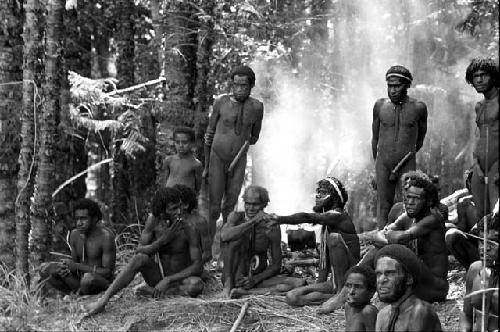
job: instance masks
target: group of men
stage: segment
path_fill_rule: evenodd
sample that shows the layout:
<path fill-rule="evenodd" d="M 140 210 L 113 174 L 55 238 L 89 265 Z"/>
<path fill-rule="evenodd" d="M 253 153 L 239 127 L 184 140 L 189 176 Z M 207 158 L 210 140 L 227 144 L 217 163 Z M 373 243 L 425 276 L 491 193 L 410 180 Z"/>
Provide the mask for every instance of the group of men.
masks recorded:
<path fill-rule="evenodd" d="M 373 107 L 372 148 L 375 162 L 378 203 L 377 216 L 378 230 L 357 234 L 352 220 L 344 208 L 348 199 L 346 188 L 336 177 L 327 177 L 317 182 L 315 205 L 310 213 L 302 212 L 283 217 L 263 212 L 270 200 L 268 191 L 263 186 L 251 185 L 244 190 L 244 211 L 234 211 L 244 179 L 248 147 L 258 141 L 263 118 L 263 104 L 249 95 L 255 83 L 255 74 L 248 66 L 237 67 L 231 74 L 232 94 L 216 98 L 205 137 L 205 166 L 192 155 L 194 133 L 188 128 L 177 128 L 173 136 L 176 154 L 164 160 L 165 185 L 156 192 L 152 202 L 152 212 L 145 225 L 135 255 L 114 278 L 115 252 L 113 233 L 98 223 L 100 213 L 94 202 L 85 199 L 73 206 L 77 228 L 71 232 L 72 259 L 45 264 L 42 268 L 42 278 L 58 289 L 86 294 L 105 293 L 87 309 L 90 315 L 102 311 L 112 296 L 129 284 L 139 271 L 146 282 L 135 289 L 138 294 L 157 297 L 169 294 L 196 296 L 202 292 L 207 273 L 202 266 L 211 259 L 217 220 L 222 212 L 223 225 L 220 234 L 221 257 L 224 263 L 222 277 L 225 296 L 233 298 L 251 294 L 283 293 L 291 306 L 319 305 L 317 313 L 327 313 L 346 305 L 346 330 L 419 331 L 441 330 L 439 319 L 428 302 L 445 301 L 448 290 L 448 252 L 468 257 L 466 293 L 474 293 L 481 285 L 477 282 L 486 272 L 495 291 L 488 293 L 488 308 L 482 308 L 475 295 L 467 296 L 464 302 L 463 327 L 472 332 L 473 317 L 487 313 L 488 330 L 498 329 L 498 306 L 493 304 L 498 297 L 498 279 L 495 269 L 498 259 L 498 244 L 496 239 L 474 246 L 470 242 L 481 238 L 482 228 L 473 225 L 484 217 L 490 231 L 498 233 L 498 214 L 487 215 L 498 200 L 498 67 L 491 59 L 474 59 L 467 70 L 466 80 L 486 98 L 475 108 L 480 137 L 474 154 L 475 162 L 471 182 L 472 202 L 459 217 L 466 218 L 469 229 L 463 230 L 445 223 L 446 216 L 439 204 L 438 191 L 430 176 L 416 170 L 416 154 L 423 145 L 427 129 L 427 109 L 425 104 L 408 96 L 407 92 L 413 79 L 409 70 L 402 66 L 393 66 L 386 73 L 388 97 L 378 100 Z M 321 224 L 319 275 L 317 283 L 307 284 L 304 279 L 281 274 L 282 260 L 280 224 Z M 197 196 L 203 180 L 208 180 L 209 204 L 208 223 L 196 209 Z M 369 302 L 376 291 L 380 300 L 390 304 L 379 311 Z M 360 257 L 360 239 L 368 240 L 371 244 L 364 257 Z M 481 250 L 491 257 L 485 267 L 477 259 Z M 469 249 L 478 250 L 478 255 L 470 254 Z M 402 203 L 393 205 L 400 195 Z M 468 232 L 475 227 L 477 236 Z"/>

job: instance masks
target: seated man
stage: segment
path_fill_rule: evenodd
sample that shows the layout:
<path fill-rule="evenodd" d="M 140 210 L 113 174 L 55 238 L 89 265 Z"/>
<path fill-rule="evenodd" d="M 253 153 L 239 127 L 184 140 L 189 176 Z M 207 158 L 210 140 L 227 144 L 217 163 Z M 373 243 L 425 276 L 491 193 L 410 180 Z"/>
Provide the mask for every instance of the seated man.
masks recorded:
<path fill-rule="evenodd" d="M 299 306 L 315 304 L 321 304 L 332 296 L 336 290 L 342 289 L 344 284 L 346 271 L 359 260 L 360 252 L 359 240 L 353 223 L 350 217 L 343 209 L 348 199 L 347 191 L 339 180 L 333 177 L 328 177 L 319 181 L 317 190 L 316 203 L 313 209 L 314 213 L 298 213 L 288 216 L 275 216 L 274 219 L 280 224 L 295 224 L 310 223 L 323 225 L 322 232 L 320 254 L 320 276 L 316 284 L 306 286 L 287 292 L 287 301 L 290 305 Z M 333 282 L 327 282 L 328 271 L 332 272 Z"/>
<path fill-rule="evenodd" d="M 473 262 L 479 260 L 478 244 L 477 239 L 467 234 L 479 219 L 479 214 L 471 198 L 460 199 L 457 204 L 457 223 L 448 226 L 445 235 L 446 244 L 449 251 L 467 271 Z"/>
<path fill-rule="evenodd" d="M 232 212 L 228 218 L 228 222 L 221 228 L 221 252 L 224 263 L 223 278 L 224 292 L 227 297 L 236 298 L 246 294 L 284 293 L 305 283 L 304 279 L 282 276 L 278 275 L 281 269 L 282 258 L 281 245 L 281 232 L 279 226 L 271 222 L 268 216 L 263 211 L 269 201 L 269 195 L 265 188 L 253 185 L 246 188 L 243 196 L 245 212 Z M 268 249 L 271 253 L 271 265 L 267 263 Z"/>
<path fill-rule="evenodd" d="M 393 223 L 388 225 L 381 231 L 377 230 L 361 234 L 360 237 L 369 239 L 375 242 L 375 246 L 368 251 L 362 259 L 359 264 L 374 267 L 374 259 L 379 248 L 389 244 L 404 243 L 417 253 L 420 264 L 420 268 L 423 272 L 422 280 L 415 290 L 415 295 L 428 302 L 445 301 L 449 286 L 447 280 L 448 258 L 444 236 L 445 230 L 440 214 L 432 212 L 432 208 L 436 201 L 437 193 L 436 189 L 427 177 L 415 171 L 407 181 L 404 188 L 404 202 L 406 212 Z M 339 308 L 345 300 L 345 290 L 327 302 L 317 312 L 324 313 L 333 311 Z"/>
<path fill-rule="evenodd" d="M 499 305 L 498 292 L 499 283 L 498 274 L 498 267 L 499 259 L 498 252 L 499 246 L 498 242 L 499 228 L 499 223 L 498 211 L 485 217 L 470 231 L 480 236 L 479 247 L 480 256 L 486 255 L 486 268 L 484 268 L 482 259 L 472 263 L 466 275 L 466 289 L 461 320 L 462 331 L 470 332 L 473 331 L 498 331 L 498 303 Z M 487 244 L 482 240 L 484 233 L 483 223 L 487 221 Z M 485 305 L 484 309 L 482 302 L 483 292 L 480 291 L 484 288 L 491 290 L 485 293 Z M 482 280 L 485 273 L 486 275 L 486 285 L 482 287 Z M 483 318 L 484 313 L 484 328 L 482 330 Z"/>
<path fill-rule="evenodd" d="M 376 290 L 376 276 L 374 271 L 370 268 L 364 266 L 356 265 L 351 267 L 346 274 L 346 278 L 345 287 L 348 289 L 345 309 L 346 331 L 360 332 L 369 331 L 374 331 L 375 327 L 378 310 L 370 301 Z"/>
<path fill-rule="evenodd" d="M 207 221 L 204 217 L 200 215 L 197 209 L 198 201 L 195 191 L 187 186 L 179 184 L 172 187 L 179 191 L 181 199 L 181 218 L 191 225 L 197 232 L 199 237 L 199 243 L 202 254 L 202 263 L 204 264 L 210 261 L 212 257 L 211 248 L 211 237 L 209 231 L 209 226 Z"/>
<path fill-rule="evenodd" d="M 404 196 L 404 185 L 408 180 L 411 177 L 416 173 L 430 180 L 435 186 L 437 190 L 436 202 L 432 209 L 433 213 L 439 213 L 443 219 L 444 224 L 448 224 L 449 211 L 448 206 L 444 204 L 439 201 L 439 193 L 440 189 L 439 182 L 439 176 L 436 175 L 430 178 L 426 174 L 422 172 L 417 170 L 418 171 L 411 171 L 406 173 L 401 177 L 401 181 L 403 185 L 403 198 Z M 399 217 L 405 213 L 404 206 L 404 202 L 397 202 L 392 206 L 388 216 L 388 221 L 386 225 L 393 223 Z"/>
<path fill-rule="evenodd" d="M 141 235 L 140 244 L 137 249 L 137 253 L 118 275 L 114 281 L 99 300 L 88 308 L 89 315 L 101 312 L 111 297 L 129 284 L 138 272 L 141 273 L 147 285 L 138 290 L 141 294 L 160 297 L 166 294 L 181 294 L 195 297 L 203 291 L 203 283 L 199 276 L 202 272 L 202 259 L 198 234 L 188 223 L 178 218 L 181 204 L 179 191 L 172 188 L 161 188 L 155 193 L 152 203 L 152 215 L 148 219 Z"/>
<path fill-rule="evenodd" d="M 53 262 L 45 263 L 41 266 L 40 273 L 41 280 L 47 280 L 49 285 L 65 293 L 78 292 L 83 295 L 86 294 L 96 294 L 106 289 L 112 279 L 115 266 L 116 250 L 113 232 L 105 227 L 97 224 L 102 217 L 101 212 L 97 203 L 89 199 L 81 199 L 76 201 L 73 207 L 74 218 L 76 222 L 76 228 L 71 231 L 69 239 L 71 250 L 71 259 L 65 259 L 60 262 Z"/>
<path fill-rule="evenodd" d="M 414 293 L 415 288 L 417 288 L 422 276 L 419 267 L 421 265 L 419 260 L 413 252 L 405 246 L 396 244 L 392 244 L 384 247 L 377 254 L 375 260 L 377 283 L 377 292 L 381 301 L 389 304 L 381 309 L 377 316 L 376 327 L 376 331 L 386 331 L 390 332 L 399 331 L 442 331 L 441 325 L 438 316 L 431 305 L 417 297 Z"/>

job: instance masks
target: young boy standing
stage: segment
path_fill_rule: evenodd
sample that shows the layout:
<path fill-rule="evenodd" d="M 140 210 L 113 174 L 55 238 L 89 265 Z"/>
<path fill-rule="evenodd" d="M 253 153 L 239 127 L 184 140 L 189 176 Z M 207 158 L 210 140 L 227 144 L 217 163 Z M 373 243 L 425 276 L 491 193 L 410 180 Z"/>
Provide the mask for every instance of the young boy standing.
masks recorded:
<path fill-rule="evenodd" d="M 184 127 L 180 127 L 175 129 L 173 136 L 176 153 L 175 155 L 167 156 L 164 161 L 163 166 L 161 183 L 168 187 L 172 187 L 177 184 L 185 185 L 193 190 L 198 194 L 201 186 L 201 182 L 203 167 L 200 161 L 192 154 L 192 149 L 195 139 L 195 132 L 190 128 Z"/>
<path fill-rule="evenodd" d="M 346 327 L 346 331 L 375 331 L 375 327 L 378 310 L 370 301 L 376 290 L 376 276 L 374 271 L 368 267 L 356 265 L 347 270 L 345 286 L 348 290 L 345 308 Z"/>

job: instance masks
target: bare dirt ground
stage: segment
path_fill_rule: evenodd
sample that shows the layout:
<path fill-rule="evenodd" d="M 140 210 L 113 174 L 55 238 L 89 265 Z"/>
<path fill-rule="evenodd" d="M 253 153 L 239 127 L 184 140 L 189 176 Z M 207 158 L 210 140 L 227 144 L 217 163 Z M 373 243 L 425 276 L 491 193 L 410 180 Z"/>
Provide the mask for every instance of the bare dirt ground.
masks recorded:
<path fill-rule="evenodd" d="M 244 303 L 248 301 L 248 308 L 237 330 L 242 331 L 343 331 L 345 322 L 343 309 L 328 315 L 317 315 L 314 307 L 293 308 L 287 305 L 282 296 L 257 296 L 234 300 L 222 299 L 222 287 L 219 280 L 213 280 L 208 283 L 204 292 L 199 298 L 170 297 L 159 300 L 135 296 L 133 286 L 143 281 L 137 276 L 132 285 L 114 297 L 104 312 L 93 317 L 85 317 L 84 305 L 95 301 L 97 296 L 53 298 L 47 299 L 45 303 L 26 317 L 21 323 L 5 316 L 0 317 L 0 330 L 74 331 L 229 331 L 236 320 Z M 451 263 L 452 269 L 449 273 L 450 289 L 447 301 L 434 304 L 442 324 L 444 331 L 459 331 L 459 318 L 464 290 L 464 270 Z"/>

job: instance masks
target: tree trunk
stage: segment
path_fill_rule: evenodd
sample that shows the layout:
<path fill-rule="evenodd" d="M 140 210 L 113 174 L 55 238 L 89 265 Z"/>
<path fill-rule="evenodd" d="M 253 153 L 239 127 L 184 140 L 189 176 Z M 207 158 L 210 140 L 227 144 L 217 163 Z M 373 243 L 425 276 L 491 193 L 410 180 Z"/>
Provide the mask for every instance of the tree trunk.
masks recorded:
<path fill-rule="evenodd" d="M 133 0 L 123 0 L 119 8 L 118 17 L 118 29 L 117 44 L 118 48 L 117 69 L 117 77 L 119 81 L 119 87 L 127 87 L 134 84 L 134 55 L 135 51 L 134 36 L 134 17 L 135 9 Z M 113 197 L 112 205 L 113 209 L 113 223 L 118 224 L 129 224 L 129 210 L 128 208 L 130 199 L 129 188 L 129 183 L 128 164 L 126 156 L 120 151 L 119 147 L 120 143 L 116 143 L 112 174 L 113 189 L 112 193 Z"/>
<path fill-rule="evenodd" d="M 17 7 L 18 1 L 5 0 L 0 2 L 0 107 L 0 263 L 4 265 L 10 270 L 15 266 L 14 248 L 15 228 L 15 205 L 17 170 L 17 160 L 19 152 L 19 134 L 20 121 L 19 117 L 21 97 L 21 86 L 20 81 L 22 77 L 21 68 L 22 53 L 21 26 L 21 8 Z"/>
<path fill-rule="evenodd" d="M 46 261 L 49 251 L 53 211 L 52 206 L 52 194 L 54 187 L 55 159 L 56 116 L 60 111 L 61 75 L 63 75 L 62 66 L 63 34 L 63 17 L 65 5 L 65 0 L 48 0 L 47 8 L 48 10 L 46 30 L 47 38 L 45 73 L 45 81 L 43 87 L 43 92 L 45 99 L 40 119 L 40 139 L 39 164 L 35 182 L 34 198 L 31 210 L 32 234 L 31 250 L 34 266 L 38 265 L 42 262 Z"/>
<path fill-rule="evenodd" d="M 166 4 L 164 10 L 165 22 L 164 31 L 168 37 L 165 43 L 165 76 L 168 89 L 165 101 L 161 106 L 161 111 L 156 113 L 159 123 L 156 134 L 157 142 L 157 158 L 162 162 L 165 156 L 172 153 L 172 127 L 178 125 L 192 126 L 195 122 L 195 107 L 193 101 L 195 94 L 197 45 L 197 35 L 198 27 L 194 18 L 194 7 L 187 1 L 171 1 Z M 159 161 L 157 172 L 162 168 Z"/>
<path fill-rule="evenodd" d="M 35 154 L 35 125 L 34 108 L 36 103 L 34 92 L 36 92 L 34 83 L 38 87 L 43 75 L 43 70 L 42 63 L 38 60 L 43 58 L 44 53 L 43 36 L 44 31 L 43 18 L 43 13 L 44 9 L 39 0 L 28 0 L 25 7 L 25 19 L 23 35 L 24 42 L 23 57 L 24 61 L 23 78 L 22 119 L 21 134 L 21 149 L 19 159 L 19 170 L 17 184 L 18 196 L 16 200 L 16 272 L 19 277 L 23 277 L 29 282 L 28 256 L 29 252 L 28 245 L 28 237 L 30 229 L 30 199 L 33 193 L 33 183 L 36 171 Z"/>
<path fill-rule="evenodd" d="M 215 0 L 207 1 L 203 1 L 203 14 L 199 17 L 200 25 L 198 32 L 198 45 L 196 63 L 196 71 L 195 100 L 195 118 L 194 125 L 197 138 L 197 156 L 200 160 L 204 160 L 203 155 L 203 139 L 208 121 L 208 110 L 213 101 L 213 81 L 209 79 L 210 65 L 210 59 L 212 55 L 212 49 L 214 42 L 214 14 Z"/>

